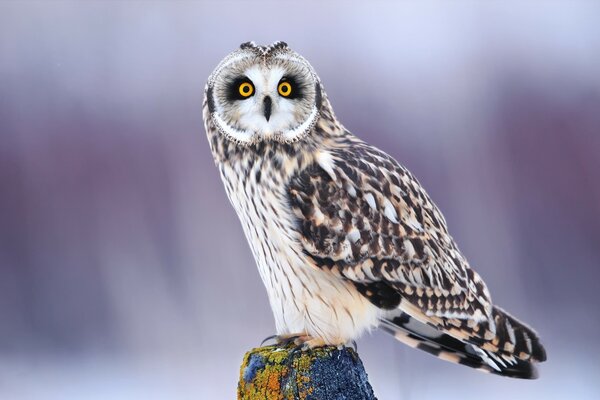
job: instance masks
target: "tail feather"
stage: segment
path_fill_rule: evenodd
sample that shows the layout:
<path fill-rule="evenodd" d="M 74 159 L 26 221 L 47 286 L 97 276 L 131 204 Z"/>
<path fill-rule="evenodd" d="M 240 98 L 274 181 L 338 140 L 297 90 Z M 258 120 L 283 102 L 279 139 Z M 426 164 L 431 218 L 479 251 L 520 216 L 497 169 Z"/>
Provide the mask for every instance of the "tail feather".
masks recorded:
<path fill-rule="evenodd" d="M 480 344 L 462 340 L 417 320 L 406 313 L 402 312 L 398 315 L 383 320 L 381 327 L 400 341 L 414 348 L 420 349 L 434 355 L 439 358 L 494 374 L 516 378 L 529 379 L 537 378 L 537 369 L 532 361 L 542 361 L 546 359 L 545 351 L 539 342 L 537 335 L 529 328 L 499 309 L 494 309 L 494 315 L 497 322 L 496 335 L 493 339 Z M 510 353 L 511 345 L 505 343 L 511 343 L 514 347 Z"/>
<path fill-rule="evenodd" d="M 496 328 L 495 337 L 483 346 L 501 355 L 512 356 L 525 361 L 535 361 L 542 362 L 546 360 L 546 352 L 540 341 L 536 332 L 500 308 L 495 306 L 492 312 Z"/>

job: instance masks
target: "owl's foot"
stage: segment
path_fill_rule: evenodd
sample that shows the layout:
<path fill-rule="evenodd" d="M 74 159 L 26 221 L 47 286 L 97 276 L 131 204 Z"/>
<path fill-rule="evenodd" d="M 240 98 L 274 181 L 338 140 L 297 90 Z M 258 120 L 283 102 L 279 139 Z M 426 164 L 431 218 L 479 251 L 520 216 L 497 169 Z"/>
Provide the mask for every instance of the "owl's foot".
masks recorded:
<path fill-rule="evenodd" d="M 302 338 L 309 337 L 304 333 L 297 333 L 293 334 L 273 335 L 267 337 L 260 343 L 262 347 L 267 341 L 273 340 L 275 345 L 281 347 L 286 347 L 290 344 L 293 343 L 297 345 L 296 340 L 300 340 Z"/>
<path fill-rule="evenodd" d="M 326 346 L 325 341 L 321 338 L 315 338 L 311 336 L 305 335 L 304 336 L 300 336 L 295 339 L 294 343 L 301 351 L 305 351 L 314 349 L 320 347 Z"/>
<path fill-rule="evenodd" d="M 315 348 L 327 346 L 327 343 L 321 338 L 315 338 L 304 333 L 298 333 L 294 334 L 272 335 L 265 338 L 261 343 L 261 348 L 267 341 L 273 340 L 275 345 L 279 347 L 286 347 L 293 343 L 295 346 L 293 352 L 310 350 Z M 356 353 L 357 349 L 358 351 L 356 341 L 353 340 L 346 344 L 339 344 L 337 348 L 341 349 L 347 346 L 352 347 Z"/>
<path fill-rule="evenodd" d="M 303 336 L 298 336 L 294 341 L 294 343 L 297 347 L 295 351 L 299 350 L 304 351 L 311 350 L 320 347 L 332 346 L 324 340 L 325 339 L 312 337 L 312 336 L 305 335 Z M 356 341 L 352 340 L 350 342 L 338 344 L 337 347 L 340 351 L 341 350 L 346 347 L 351 347 L 356 353 L 358 350 Z"/>
<path fill-rule="evenodd" d="M 320 338 L 315 338 L 305 333 L 296 333 L 292 334 L 274 335 L 265 338 L 261 343 L 261 347 L 267 342 L 273 340 L 275 345 L 279 347 L 286 347 L 293 344 L 294 348 L 293 352 L 310 350 L 318 347 L 322 347 L 326 345 L 325 341 Z"/>

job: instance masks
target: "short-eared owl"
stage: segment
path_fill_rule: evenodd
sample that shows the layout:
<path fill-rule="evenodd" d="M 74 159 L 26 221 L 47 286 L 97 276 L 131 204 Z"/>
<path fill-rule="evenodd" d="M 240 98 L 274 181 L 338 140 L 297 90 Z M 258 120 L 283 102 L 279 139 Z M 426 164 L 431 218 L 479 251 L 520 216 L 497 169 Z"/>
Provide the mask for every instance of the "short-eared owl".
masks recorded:
<path fill-rule="evenodd" d="M 337 120 L 318 76 L 308 62 L 281 41 L 267 47 L 245 42 L 217 66 L 207 82 L 203 113 L 209 143 L 228 196 L 240 219 L 266 288 L 280 338 L 297 335 L 308 346 L 345 344 L 371 328 L 380 327 L 394 335 L 400 341 L 444 359 L 490 372 L 513 377 L 532 378 L 536 376 L 535 362 L 546 360 L 545 351 L 534 331 L 492 303 L 487 287 L 459 250 L 449 233 L 443 216 L 414 176 L 389 155 L 354 136 Z"/>

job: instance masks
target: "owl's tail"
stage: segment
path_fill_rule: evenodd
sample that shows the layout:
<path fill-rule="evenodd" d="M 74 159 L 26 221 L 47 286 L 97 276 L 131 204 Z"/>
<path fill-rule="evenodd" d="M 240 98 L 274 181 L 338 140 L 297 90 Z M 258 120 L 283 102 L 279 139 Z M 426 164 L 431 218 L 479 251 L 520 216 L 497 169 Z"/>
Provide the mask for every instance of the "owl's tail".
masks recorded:
<path fill-rule="evenodd" d="M 500 309 L 495 307 L 492 314 L 496 323 L 496 334 L 491 340 L 462 340 L 441 331 L 412 317 L 407 313 L 398 311 L 399 315 L 390 317 L 382 320 L 381 328 L 393 335 L 398 340 L 412 347 L 423 350 L 441 359 L 468 366 L 486 372 L 509 377 L 527 379 L 534 379 L 538 376 L 535 362 L 546 361 L 545 351 L 534 331 Z"/>

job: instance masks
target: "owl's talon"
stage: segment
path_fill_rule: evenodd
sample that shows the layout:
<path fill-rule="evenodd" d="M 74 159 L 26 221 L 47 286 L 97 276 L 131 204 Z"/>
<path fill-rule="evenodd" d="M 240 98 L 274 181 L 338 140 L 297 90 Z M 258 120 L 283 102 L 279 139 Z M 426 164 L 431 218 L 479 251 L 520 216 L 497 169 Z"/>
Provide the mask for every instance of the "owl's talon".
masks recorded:
<path fill-rule="evenodd" d="M 277 340 L 278 335 L 270 335 L 262 340 L 260 344 L 260 347 L 263 347 L 265 343 L 271 340 L 275 339 Z"/>
<path fill-rule="evenodd" d="M 290 336 L 279 340 L 277 344 L 280 347 L 286 347 L 290 344 L 293 343 L 297 342 L 295 341 L 301 336 L 299 335 L 293 335 L 295 336 Z"/>
<path fill-rule="evenodd" d="M 291 363 L 296 355 L 299 353 L 301 353 L 303 350 L 303 345 L 297 345 L 290 351 L 287 358 L 288 358 L 288 363 Z"/>
<path fill-rule="evenodd" d="M 358 353 L 358 349 L 357 342 L 354 340 L 353 340 L 349 343 L 351 344 L 350 348 L 351 346 L 355 352 Z"/>

